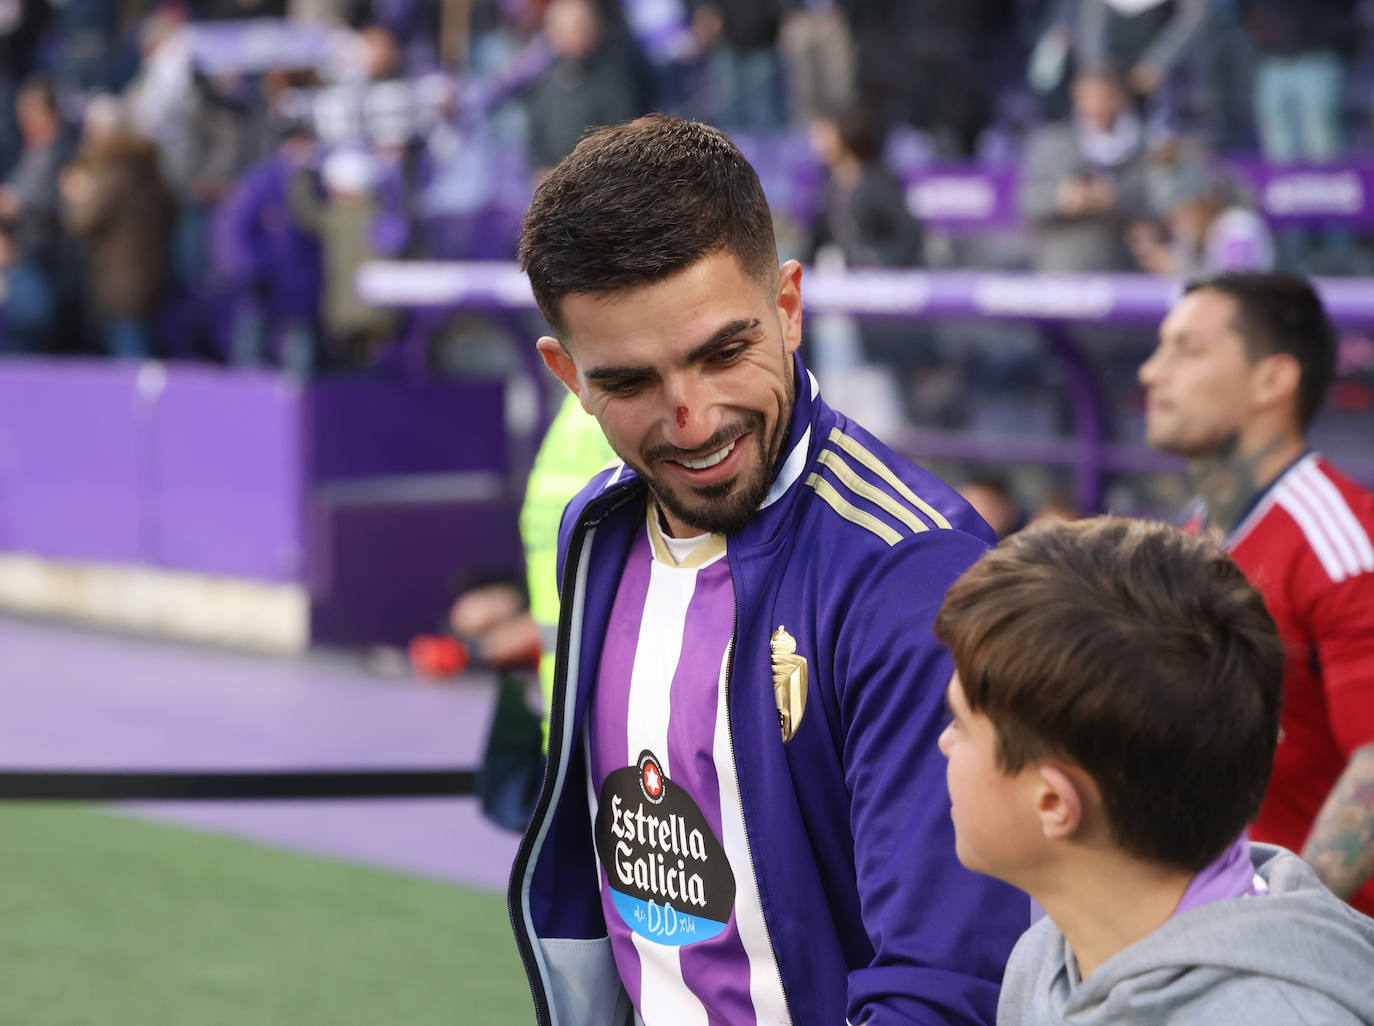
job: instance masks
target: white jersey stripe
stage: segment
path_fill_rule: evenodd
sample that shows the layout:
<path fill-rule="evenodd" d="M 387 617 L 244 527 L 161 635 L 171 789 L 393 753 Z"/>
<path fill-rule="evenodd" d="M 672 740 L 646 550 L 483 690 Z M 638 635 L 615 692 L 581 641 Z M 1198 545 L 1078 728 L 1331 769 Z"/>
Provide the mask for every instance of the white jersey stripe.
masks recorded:
<path fill-rule="evenodd" d="M 1312 491 L 1320 508 L 1334 530 L 1349 543 L 1351 550 L 1351 574 L 1374 571 L 1374 548 L 1366 530 L 1356 517 L 1342 494 L 1315 462 L 1302 469 L 1300 478 Z"/>
<path fill-rule="evenodd" d="M 735 763 L 731 746 L 726 690 L 726 681 L 733 643 L 726 650 L 722 664 L 713 749 L 720 787 L 722 842 L 730 865 L 737 867 L 735 916 L 737 929 L 750 967 L 750 994 L 757 1023 L 761 1026 L 780 1026 L 789 1022 L 788 1011 L 764 917 L 745 830 Z"/>
<path fill-rule="evenodd" d="M 1292 516 L 1320 561 L 1328 577 L 1334 582 L 1344 580 L 1347 575 L 1344 563 L 1335 549 L 1331 540 L 1311 509 L 1304 495 L 1285 481 L 1277 497 L 1278 504 Z"/>
<path fill-rule="evenodd" d="M 653 560 L 639 638 L 658 639 L 658 643 L 636 645 L 627 712 L 626 765 L 635 765 L 642 747 L 653 751 L 665 776 L 671 778 L 668 739 L 671 682 L 680 658 L 687 611 L 695 590 L 696 573 L 673 568 Z M 679 947 L 657 943 L 635 932 L 631 937 L 640 959 L 640 1013 L 648 1026 L 708 1026 L 708 1017 L 702 1002 L 684 985 Z"/>
<path fill-rule="evenodd" d="M 1318 457 L 1316 453 L 1308 453 L 1286 469 L 1275 481 L 1271 482 L 1261 500 L 1231 532 L 1225 540 L 1224 548 L 1229 550 L 1240 544 L 1244 538 L 1268 513 L 1275 504 L 1282 489 L 1301 468 L 1316 461 Z M 1206 503 L 1199 500 L 1205 520 L 1206 514 Z"/>
<path fill-rule="evenodd" d="M 1294 475 L 1288 486 L 1320 526 L 1340 562 L 1343 577 L 1358 572 L 1358 558 L 1354 546 L 1317 491 L 1310 477 L 1300 472 Z"/>

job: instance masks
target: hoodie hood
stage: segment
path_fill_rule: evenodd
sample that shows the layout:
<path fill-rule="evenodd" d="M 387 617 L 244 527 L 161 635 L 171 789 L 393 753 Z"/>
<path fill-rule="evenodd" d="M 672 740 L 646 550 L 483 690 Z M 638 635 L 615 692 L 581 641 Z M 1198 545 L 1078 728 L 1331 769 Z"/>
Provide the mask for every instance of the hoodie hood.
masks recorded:
<path fill-rule="evenodd" d="M 1130 1022 L 1167 1022 L 1171 1024 L 1234 1022 L 1254 1026 L 1270 1023 L 1374 1023 L 1374 923 L 1332 895 L 1296 855 L 1274 846 L 1251 844 L 1251 862 L 1270 890 L 1268 895 L 1216 901 L 1174 917 L 1149 936 L 1123 950 L 1082 981 L 1067 941 L 1050 919 L 1043 920 L 1024 935 L 1010 961 L 1002 998 L 1008 1017 L 999 1010 L 999 1025 L 1057 1023 L 1091 1026 Z"/>

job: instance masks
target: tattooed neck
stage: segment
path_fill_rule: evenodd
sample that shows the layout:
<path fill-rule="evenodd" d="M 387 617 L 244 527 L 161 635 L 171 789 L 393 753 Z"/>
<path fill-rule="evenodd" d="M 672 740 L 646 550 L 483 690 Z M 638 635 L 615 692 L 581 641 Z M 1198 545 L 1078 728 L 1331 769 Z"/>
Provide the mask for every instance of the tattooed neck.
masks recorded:
<path fill-rule="evenodd" d="M 1226 535 L 1235 527 L 1256 496 L 1269 482 L 1270 478 L 1263 473 L 1273 457 L 1293 441 L 1282 435 L 1276 436 L 1252 452 L 1242 452 L 1237 432 L 1230 436 L 1210 452 L 1189 462 L 1189 474 L 1198 493 L 1206 501 L 1208 525 Z"/>

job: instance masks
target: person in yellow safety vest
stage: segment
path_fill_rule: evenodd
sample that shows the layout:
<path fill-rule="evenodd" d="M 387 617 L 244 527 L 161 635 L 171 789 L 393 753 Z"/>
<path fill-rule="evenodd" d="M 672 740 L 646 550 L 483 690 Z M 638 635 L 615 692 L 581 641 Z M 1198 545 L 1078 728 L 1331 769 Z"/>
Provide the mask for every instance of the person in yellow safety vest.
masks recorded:
<path fill-rule="evenodd" d="M 558 531 L 565 504 L 615 456 L 595 420 L 583 410 L 575 395 L 568 393 L 543 439 L 528 478 L 519 523 L 526 567 L 528 607 L 519 589 L 509 584 L 490 585 L 467 592 L 452 606 L 450 625 L 460 637 L 475 639 L 474 655 L 493 667 L 515 667 L 537 659 L 544 701 L 543 722 L 547 740 L 547 711 L 552 687 L 555 643 L 559 614 L 559 596 L 556 568 Z"/>

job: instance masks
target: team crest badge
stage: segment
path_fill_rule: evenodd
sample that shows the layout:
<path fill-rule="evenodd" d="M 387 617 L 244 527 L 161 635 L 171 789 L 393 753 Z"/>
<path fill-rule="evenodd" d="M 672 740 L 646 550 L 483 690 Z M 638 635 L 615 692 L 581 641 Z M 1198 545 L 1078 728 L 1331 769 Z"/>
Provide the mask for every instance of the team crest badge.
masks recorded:
<path fill-rule="evenodd" d="M 783 743 L 790 741 L 797 729 L 804 713 L 807 698 L 808 666 L 804 657 L 796 655 L 796 640 L 780 625 L 770 639 L 770 648 L 772 675 Z"/>

